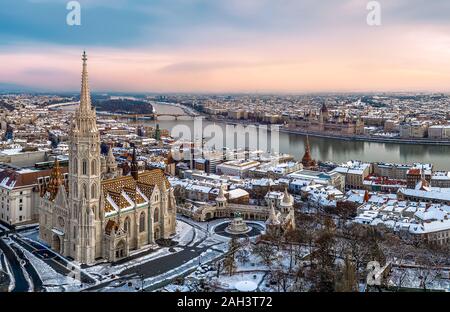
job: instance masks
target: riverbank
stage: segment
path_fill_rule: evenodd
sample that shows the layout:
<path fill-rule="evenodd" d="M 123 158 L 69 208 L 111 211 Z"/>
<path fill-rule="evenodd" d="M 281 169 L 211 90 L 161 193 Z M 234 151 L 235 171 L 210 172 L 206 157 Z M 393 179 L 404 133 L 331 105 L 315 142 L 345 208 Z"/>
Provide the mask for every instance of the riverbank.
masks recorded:
<path fill-rule="evenodd" d="M 396 138 L 380 137 L 360 135 L 346 135 L 329 133 L 309 131 L 304 129 L 290 129 L 286 128 L 281 125 L 279 131 L 282 133 L 305 136 L 307 135 L 313 137 L 337 140 L 348 141 L 370 142 L 383 143 L 401 144 L 418 145 L 425 145 L 446 146 L 450 146 L 450 140 L 433 140 L 425 138 L 423 139 L 410 139 Z M 263 125 L 267 126 L 269 131 L 271 125 L 265 124 L 255 123 L 251 121 L 222 119 L 211 118 L 211 116 L 206 116 L 205 120 L 212 122 L 228 124 L 233 125 L 257 125 L 255 126 Z"/>
<path fill-rule="evenodd" d="M 350 141 L 372 142 L 383 143 L 405 144 L 420 145 L 436 145 L 440 146 L 444 145 L 446 146 L 450 146 L 450 140 L 439 140 L 417 139 L 388 138 L 384 137 L 362 136 L 354 135 L 350 136 L 334 134 L 312 132 L 304 130 L 297 130 L 282 128 L 280 128 L 280 132 L 291 134 L 295 134 L 299 135 L 317 137 L 330 139 Z"/>

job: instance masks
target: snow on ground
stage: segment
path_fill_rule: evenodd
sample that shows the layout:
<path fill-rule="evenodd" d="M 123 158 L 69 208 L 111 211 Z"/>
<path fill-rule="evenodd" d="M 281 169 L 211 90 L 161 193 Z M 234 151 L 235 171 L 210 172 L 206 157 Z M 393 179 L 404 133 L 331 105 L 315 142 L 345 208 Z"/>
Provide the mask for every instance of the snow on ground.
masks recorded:
<path fill-rule="evenodd" d="M 28 230 L 20 232 L 20 236 L 25 237 L 32 240 L 40 243 L 43 244 L 43 243 L 39 238 L 39 230 L 37 229 L 30 229 L 32 230 Z"/>
<path fill-rule="evenodd" d="M 90 267 L 83 270 L 92 274 L 109 275 L 113 275 L 111 274 L 117 275 L 126 269 L 142 264 L 160 257 L 166 256 L 170 254 L 174 254 L 182 250 L 181 248 L 175 247 L 175 252 L 170 252 L 168 248 L 161 248 L 151 253 L 146 255 L 124 263 L 120 265 L 112 265 L 111 263 L 107 262 Z"/>
<path fill-rule="evenodd" d="M 21 269 L 25 278 L 26 279 L 29 286 L 28 292 L 33 292 L 34 288 L 33 282 L 27 270 L 21 265 Z M 14 242 L 9 238 L 7 239 L 9 240 L 4 240 L 7 244 L 11 246 L 12 245 L 21 249 L 21 246 L 20 246 Z M 21 261 L 15 250 L 11 247 L 12 252 L 14 253 L 16 258 L 20 261 Z"/>
<path fill-rule="evenodd" d="M 16 226 L 15 227 L 16 230 L 23 230 L 27 229 L 36 228 L 39 226 L 39 223 L 35 223 L 31 224 L 28 224 Z"/>
<path fill-rule="evenodd" d="M 237 273 L 232 275 L 233 276 L 222 275 L 220 278 L 218 286 L 223 289 L 226 290 L 236 290 L 236 284 L 243 281 L 250 281 L 258 285 L 261 283 L 265 275 L 265 273 L 257 272 L 252 273 L 250 272 L 245 272 L 241 273 Z"/>
<path fill-rule="evenodd" d="M 403 268 L 393 267 L 391 273 L 389 277 L 389 286 L 395 287 L 400 284 L 401 284 L 402 288 L 418 289 L 422 288 L 421 283 L 421 270 L 416 268 Z M 445 290 L 450 291 L 450 271 L 448 270 L 436 271 L 438 270 L 423 270 L 422 274 L 427 275 L 426 288 L 430 290 Z M 400 279 L 402 280 L 400 283 Z"/>
<path fill-rule="evenodd" d="M 2 263 L 1 259 L 3 256 L 3 252 L 4 251 L 0 250 L 0 271 L 2 271 L 6 272 L 6 268 L 4 268 Z"/>
<path fill-rule="evenodd" d="M 57 272 L 42 260 L 38 258 L 30 252 L 19 245 L 16 245 L 23 251 L 25 256 L 36 270 L 42 281 L 44 286 L 47 291 L 62 291 L 60 290 L 69 291 L 75 291 L 80 290 L 81 282 L 73 278 L 63 275 Z"/>
<path fill-rule="evenodd" d="M 10 292 L 15 288 L 15 280 L 12 270 L 8 261 L 1 250 L 0 251 L 0 258 L 3 257 L 6 265 L 6 267 L 1 267 L 1 268 L 4 272 L 8 274 L 10 282 L 8 289 L 9 293 Z M 0 259 L 0 266 L 2 265 L 2 261 Z"/>
<path fill-rule="evenodd" d="M 148 288 L 158 284 L 166 280 L 173 279 L 190 271 L 200 266 L 198 258 L 195 258 L 174 269 L 168 271 L 160 275 L 148 278 L 143 281 L 144 288 Z M 134 292 L 142 287 L 142 280 L 139 278 L 133 278 L 126 283 L 118 281 L 114 285 L 103 288 L 98 291 L 105 292 Z M 223 254 L 217 251 L 211 250 L 207 250 L 201 254 L 200 259 L 203 264 L 211 261 Z M 132 282 L 129 286 L 128 282 Z"/>
<path fill-rule="evenodd" d="M 176 227 L 176 234 L 173 238 L 174 240 L 178 242 L 180 246 L 185 246 L 190 243 L 190 242 L 193 238 L 194 232 L 193 227 L 184 221 L 178 220 Z"/>
<path fill-rule="evenodd" d="M 160 248 L 152 252 L 119 265 L 113 265 L 107 262 L 101 263 L 81 270 L 95 279 L 104 282 L 110 280 L 112 284 L 98 291 L 135 291 L 141 288 L 142 284 L 140 277 L 131 277 L 125 281 L 121 280 L 113 281 L 117 276 L 126 269 L 134 267 L 167 255 L 172 255 L 176 257 L 176 253 L 186 248 L 199 243 L 199 247 L 205 247 L 209 248 L 198 257 L 194 258 L 180 266 L 157 276 L 149 278 L 144 281 L 145 288 L 152 287 L 168 279 L 172 279 L 185 274 L 199 267 L 199 259 L 203 265 L 218 258 L 228 249 L 228 242 L 230 238 L 221 236 L 214 233 L 214 227 L 230 220 L 219 219 L 208 222 L 196 222 L 190 219 L 182 217 L 178 219 L 176 233 L 173 239 L 179 243 L 177 247 L 169 248 Z M 64 290 L 71 291 L 80 290 L 78 281 L 68 278 L 56 272 L 42 260 L 25 250 L 25 254 L 32 264 L 38 271 L 45 285 L 49 291 L 57 291 L 62 289 L 59 285 L 64 285 Z M 45 245 L 39 239 L 37 229 L 23 230 L 21 236 L 26 240 L 34 241 L 44 247 Z M 260 268 L 255 266 L 242 267 L 241 270 L 255 270 Z M 244 272 L 239 274 L 248 274 L 248 276 L 253 278 L 253 274 Z M 156 247 L 148 245 L 147 250 Z M 136 253 L 143 252 L 143 249 L 135 252 Z"/>
<path fill-rule="evenodd" d="M 147 279 L 145 281 L 145 287 L 149 287 L 156 284 L 168 279 L 174 278 L 198 267 L 199 267 L 199 257 L 192 259 L 177 268 L 168 271 L 161 275 Z M 222 255 L 222 253 L 211 249 L 208 249 L 200 255 L 200 260 L 202 264 L 208 263 L 213 260 Z"/>
<path fill-rule="evenodd" d="M 230 276 L 223 268 L 218 278 L 217 275 L 217 266 L 214 264 L 210 264 L 211 270 L 205 270 L 203 266 L 199 267 L 185 278 L 185 282 L 182 286 L 175 283 L 168 285 L 161 289 L 163 291 L 187 291 L 196 289 L 194 285 L 200 280 L 204 280 L 214 289 L 221 291 L 227 291 L 236 290 L 236 282 L 247 281 L 257 283 L 259 291 L 273 291 L 268 280 L 269 273 L 271 269 L 263 263 L 261 258 L 252 252 L 252 244 L 242 247 L 249 252 L 247 261 L 240 262 L 237 256 L 235 262 L 236 268 L 234 273 Z M 273 262 L 275 266 L 281 265 L 286 270 L 288 270 L 291 262 L 291 250 L 284 250 L 274 251 L 275 255 Z M 227 242 L 222 244 L 210 247 L 210 249 L 219 249 L 226 253 L 229 247 Z M 308 254 L 308 247 L 298 247 L 297 254 L 301 257 Z M 294 265 L 294 255 L 292 258 L 292 265 Z"/>

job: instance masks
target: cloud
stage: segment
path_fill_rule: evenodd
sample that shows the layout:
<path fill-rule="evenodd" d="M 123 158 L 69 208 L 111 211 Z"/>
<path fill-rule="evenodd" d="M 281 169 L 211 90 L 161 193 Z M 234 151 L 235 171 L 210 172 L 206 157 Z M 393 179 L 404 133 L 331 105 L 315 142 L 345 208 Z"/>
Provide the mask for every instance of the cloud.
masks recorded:
<path fill-rule="evenodd" d="M 0 57 L 2 61 L 1 80 L 17 83 L 35 84 L 57 89 L 78 88 L 81 50 L 88 51 L 93 86 L 98 90 L 187 91 L 237 91 L 268 90 L 291 91 L 314 90 L 373 90 L 415 88 L 446 89 L 450 82 L 446 73 L 450 71 L 450 21 L 446 18 L 450 8 L 449 0 L 380 0 L 382 11 L 382 27 L 369 27 L 366 23 L 366 0 L 154 0 L 80 0 L 82 7 L 82 27 L 70 27 L 65 24 L 66 13 L 65 0 L 3 0 L 0 15 Z"/>
<path fill-rule="evenodd" d="M 27 68 L 22 71 L 22 73 L 26 75 L 39 76 L 61 76 L 70 74 L 70 71 L 68 71 L 63 69 L 55 68 L 40 67 L 38 68 Z"/>

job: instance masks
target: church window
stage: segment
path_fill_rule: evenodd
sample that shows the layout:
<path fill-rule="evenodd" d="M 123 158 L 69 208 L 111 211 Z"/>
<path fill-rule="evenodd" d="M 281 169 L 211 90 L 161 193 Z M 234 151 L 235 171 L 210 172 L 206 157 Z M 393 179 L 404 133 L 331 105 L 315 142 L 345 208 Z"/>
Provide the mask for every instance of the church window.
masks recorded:
<path fill-rule="evenodd" d="M 95 175 L 97 171 L 96 161 L 94 158 L 91 163 L 91 174 L 94 175 Z"/>
<path fill-rule="evenodd" d="M 74 158 L 73 163 L 73 173 L 76 174 L 78 173 L 78 167 L 77 158 Z"/>
<path fill-rule="evenodd" d="M 144 232 L 145 230 L 145 214 L 143 211 L 140 215 L 139 222 L 139 228 L 140 232 Z"/>
<path fill-rule="evenodd" d="M 77 182 L 74 182 L 73 187 L 73 193 L 76 197 L 78 193 Z"/>
<path fill-rule="evenodd" d="M 74 227 L 73 232 L 73 237 L 75 240 L 76 236 L 76 227 Z"/>
<path fill-rule="evenodd" d="M 87 189 L 87 188 L 86 184 L 83 184 L 83 196 L 86 200 L 88 198 Z"/>
<path fill-rule="evenodd" d="M 124 231 L 128 233 L 130 233 L 131 232 L 130 219 L 128 216 L 125 220 L 124 225 Z"/>
<path fill-rule="evenodd" d="M 96 183 L 92 184 L 91 189 L 91 196 L 92 198 L 96 198 L 97 196 L 96 188 L 96 184 L 94 184 Z"/>
<path fill-rule="evenodd" d="M 87 161 L 84 159 L 82 163 L 82 174 L 85 175 L 87 174 Z"/>
<path fill-rule="evenodd" d="M 159 222 L 159 211 L 157 207 L 154 212 L 154 222 Z"/>

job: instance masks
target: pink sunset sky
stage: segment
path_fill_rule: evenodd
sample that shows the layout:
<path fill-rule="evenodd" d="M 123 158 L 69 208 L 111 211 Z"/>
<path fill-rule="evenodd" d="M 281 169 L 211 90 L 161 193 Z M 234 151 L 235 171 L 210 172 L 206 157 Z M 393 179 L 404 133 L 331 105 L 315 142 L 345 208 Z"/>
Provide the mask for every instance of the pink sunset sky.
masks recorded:
<path fill-rule="evenodd" d="M 11 1 L 8 18 L 0 23 L 0 56 L 1 62 L 0 83 L 28 86 L 44 90 L 61 91 L 75 90 L 80 86 L 81 54 L 84 48 L 88 54 L 91 89 L 96 91 L 177 92 L 274 92 L 431 91 L 450 92 L 450 25 L 444 12 L 450 13 L 450 5 L 443 0 L 429 4 L 425 1 L 380 1 L 382 22 L 381 26 L 367 26 L 367 1 L 360 0 L 324 1 L 279 0 L 218 1 L 213 5 L 200 1 L 174 0 L 171 5 L 157 0 L 150 7 L 139 1 L 93 1 L 82 1 L 82 26 L 65 26 L 65 8 L 57 7 L 58 2 L 50 0 L 27 1 L 29 6 L 37 6 L 34 22 L 25 19 L 29 17 Z M 47 11 L 61 12 L 61 17 L 40 22 L 39 17 Z M 14 17 L 16 9 L 23 12 Z"/>

